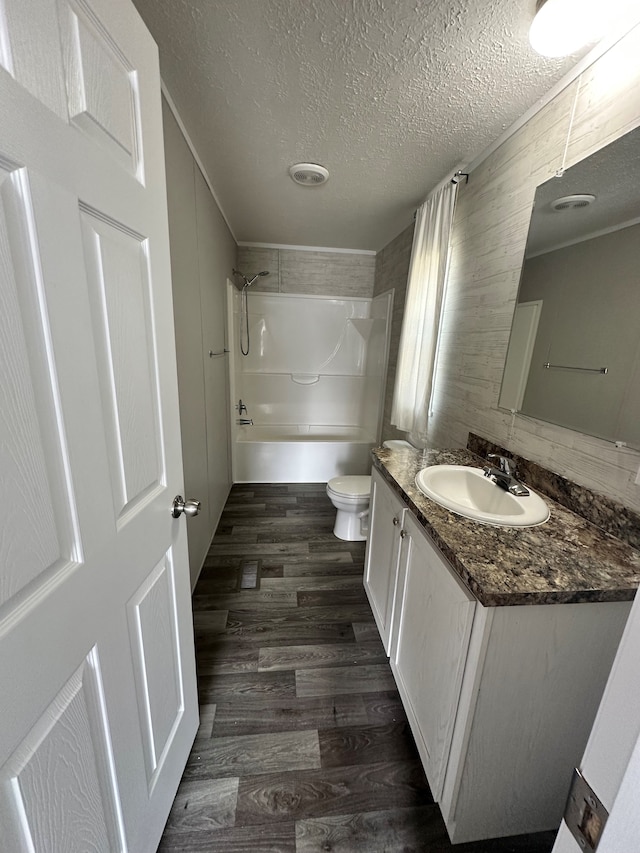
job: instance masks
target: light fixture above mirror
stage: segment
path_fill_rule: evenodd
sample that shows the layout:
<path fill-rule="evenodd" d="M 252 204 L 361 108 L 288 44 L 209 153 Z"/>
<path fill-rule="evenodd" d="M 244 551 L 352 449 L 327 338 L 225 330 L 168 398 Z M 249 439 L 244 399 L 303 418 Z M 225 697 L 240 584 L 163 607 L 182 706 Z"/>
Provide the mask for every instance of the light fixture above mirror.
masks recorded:
<path fill-rule="evenodd" d="M 552 58 L 568 56 L 588 44 L 599 40 L 604 33 L 606 19 L 610 14 L 610 8 L 601 0 L 538 0 L 536 7 L 536 14 L 530 29 L 529 38 L 531 46 L 541 55 Z"/>

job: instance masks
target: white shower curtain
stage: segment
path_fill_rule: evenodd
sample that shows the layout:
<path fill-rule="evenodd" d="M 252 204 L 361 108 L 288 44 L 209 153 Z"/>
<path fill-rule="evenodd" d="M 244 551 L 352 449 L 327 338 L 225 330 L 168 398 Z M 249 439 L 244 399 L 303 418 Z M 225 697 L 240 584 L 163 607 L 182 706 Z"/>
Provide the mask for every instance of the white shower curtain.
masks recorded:
<path fill-rule="evenodd" d="M 445 284 L 451 228 L 458 184 L 448 181 L 440 188 L 435 190 L 417 211 L 398 361 L 391 420 L 398 429 L 412 434 L 415 438 L 426 437 Z"/>

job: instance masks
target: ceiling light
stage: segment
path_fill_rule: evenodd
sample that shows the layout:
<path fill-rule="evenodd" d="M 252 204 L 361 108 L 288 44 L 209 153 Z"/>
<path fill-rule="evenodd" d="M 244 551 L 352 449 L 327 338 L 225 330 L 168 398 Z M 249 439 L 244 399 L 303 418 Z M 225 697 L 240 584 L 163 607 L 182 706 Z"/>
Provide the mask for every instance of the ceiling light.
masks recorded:
<path fill-rule="evenodd" d="M 289 173 L 293 181 L 298 184 L 305 186 L 318 186 L 326 182 L 329 177 L 329 173 L 327 169 L 317 164 L 309 163 L 298 163 L 293 165 L 289 169 Z"/>
<path fill-rule="evenodd" d="M 531 46 L 540 54 L 547 57 L 562 57 L 573 53 L 589 43 L 597 40 L 603 36 L 606 11 L 604 0 L 538 0 L 536 7 L 536 14 L 530 29 L 529 38 Z"/>

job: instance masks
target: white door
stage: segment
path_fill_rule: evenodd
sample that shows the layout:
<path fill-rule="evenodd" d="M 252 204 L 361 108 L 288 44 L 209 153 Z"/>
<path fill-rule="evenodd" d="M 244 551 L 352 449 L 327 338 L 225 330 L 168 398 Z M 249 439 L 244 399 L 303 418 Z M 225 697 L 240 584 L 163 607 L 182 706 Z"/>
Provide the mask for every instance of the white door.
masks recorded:
<path fill-rule="evenodd" d="M 636 595 L 583 757 L 579 769 L 610 815 L 597 850 L 603 853 L 633 853 L 640 848 L 638 837 L 640 813 L 637 806 L 638 790 L 640 783 L 640 676 L 640 596 Z M 553 849 L 555 853 L 577 853 L 581 848 L 563 821 Z"/>
<path fill-rule="evenodd" d="M 524 397 L 540 318 L 544 300 L 536 300 L 524 303 L 518 303 L 515 309 L 500 395 L 499 406 L 514 412 L 521 410 Z"/>
<path fill-rule="evenodd" d="M 2 0 L 0 8 L 0 507 L 0 847 L 5 851 L 84 853 L 155 850 L 197 727 L 197 708 L 184 517 L 171 519 L 170 504 L 182 486 L 157 54 L 153 43 L 129 0 Z"/>

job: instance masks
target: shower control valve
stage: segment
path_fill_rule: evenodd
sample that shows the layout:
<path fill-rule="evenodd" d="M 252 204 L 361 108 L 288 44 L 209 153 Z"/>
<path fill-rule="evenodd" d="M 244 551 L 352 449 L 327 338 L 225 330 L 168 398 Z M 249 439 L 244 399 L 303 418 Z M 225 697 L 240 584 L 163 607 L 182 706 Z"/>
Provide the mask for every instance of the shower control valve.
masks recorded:
<path fill-rule="evenodd" d="M 247 408 L 245 404 L 243 402 L 240 398 L 236 408 L 241 416 L 243 413 L 247 413 Z"/>

